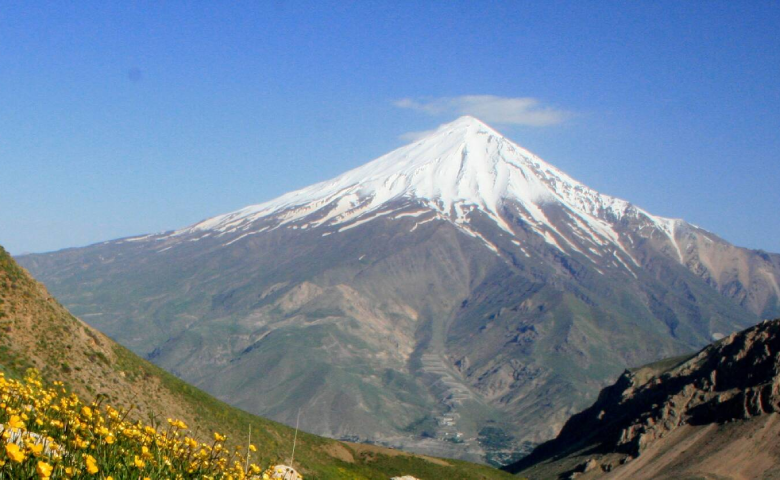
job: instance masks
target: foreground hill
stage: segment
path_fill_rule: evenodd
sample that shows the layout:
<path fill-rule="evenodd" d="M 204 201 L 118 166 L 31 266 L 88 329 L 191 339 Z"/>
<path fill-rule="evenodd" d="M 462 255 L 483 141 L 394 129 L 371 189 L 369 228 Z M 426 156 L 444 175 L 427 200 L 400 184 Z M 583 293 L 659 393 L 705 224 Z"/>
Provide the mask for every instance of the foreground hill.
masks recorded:
<path fill-rule="evenodd" d="M 131 416 L 146 422 L 163 422 L 170 417 L 182 419 L 205 441 L 213 431 L 225 433 L 236 443 L 245 442 L 251 424 L 253 443 L 259 447 L 254 459 L 265 465 L 287 460 L 291 450 L 294 431 L 289 427 L 251 415 L 227 405 L 176 378 L 137 356 L 73 316 L 50 296 L 44 287 L 33 279 L 0 247 L 0 369 L 10 378 L 20 378 L 28 368 L 36 368 L 47 382 L 63 381 L 67 387 L 85 399 L 98 399 L 113 406 L 131 410 Z M 343 443 L 299 432 L 295 459 L 296 467 L 308 478 L 337 479 L 345 478 L 386 479 L 391 476 L 408 474 L 423 478 L 504 478 L 507 474 L 485 467 L 454 461 L 423 457 L 373 446 Z"/>
<path fill-rule="evenodd" d="M 464 117 L 415 142 L 328 181 L 175 231 L 113 241 L 81 248 L 19 258 L 71 311 L 143 357 L 235 406 L 294 426 L 299 410 L 305 429 L 336 438 L 367 440 L 441 456 L 505 462 L 528 445 L 554 437 L 568 417 L 593 402 L 598 392 L 626 368 L 696 350 L 716 339 L 780 314 L 780 256 L 737 247 L 685 221 L 656 216 L 636 206 L 587 187 L 472 117 Z"/>
<path fill-rule="evenodd" d="M 603 390 L 595 404 L 568 421 L 557 438 L 536 448 L 533 453 L 507 469 L 532 479 L 579 478 L 652 479 L 714 478 L 778 478 L 780 474 L 780 320 L 768 321 L 728 337 L 687 358 L 672 359 L 624 373 L 614 385 Z"/>

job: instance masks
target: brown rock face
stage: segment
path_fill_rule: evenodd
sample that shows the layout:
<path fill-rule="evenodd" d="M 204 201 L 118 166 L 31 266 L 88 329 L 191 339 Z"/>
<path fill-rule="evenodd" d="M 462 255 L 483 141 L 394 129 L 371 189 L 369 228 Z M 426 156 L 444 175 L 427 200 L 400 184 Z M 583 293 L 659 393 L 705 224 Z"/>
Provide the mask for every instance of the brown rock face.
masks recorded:
<path fill-rule="evenodd" d="M 565 465 L 563 459 L 576 453 L 589 452 L 606 456 L 618 454 L 625 459 L 638 458 L 660 440 L 687 426 L 692 427 L 743 421 L 762 415 L 780 412 L 780 320 L 764 322 L 737 334 L 733 334 L 687 358 L 672 359 L 624 373 L 615 384 L 603 390 L 594 405 L 571 418 L 565 425 L 557 438 L 540 446 L 532 454 L 507 469 L 513 472 L 524 471 L 542 463 Z"/>
<path fill-rule="evenodd" d="M 624 410 L 623 414 L 639 413 L 638 417 L 623 425 L 615 442 L 616 448 L 632 455 L 638 455 L 655 440 L 680 426 L 687 424 L 698 425 L 748 419 L 765 413 L 780 412 L 780 328 L 780 321 L 766 322 L 739 334 L 734 334 L 703 350 L 694 357 L 643 384 L 639 384 L 635 374 L 625 373 L 632 386 L 623 392 L 623 399 L 617 406 Z M 603 425 L 611 420 L 624 423 L 611 414 L 598 421 Z M 613 405 L 606 405 L 604 411 L 610 411 Z"/>

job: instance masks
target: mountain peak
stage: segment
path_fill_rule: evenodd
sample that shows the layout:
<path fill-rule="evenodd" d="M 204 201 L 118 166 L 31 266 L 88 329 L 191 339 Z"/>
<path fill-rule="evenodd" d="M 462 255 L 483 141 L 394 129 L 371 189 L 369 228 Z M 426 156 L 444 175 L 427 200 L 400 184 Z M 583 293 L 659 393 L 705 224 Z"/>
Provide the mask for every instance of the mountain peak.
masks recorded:
<path fill-rule="evenodd" d="M 415 205 L 443 220 L 449 221 L 470 235 L 476 235 L 471 222 L 476 216 L 486 216 L 505 232 L 515 237 L 518 222 L 543 237 L 544 241 L 559 250 L 568 249 L 583 253 L 577 244 L 600 246 L 608 243 L 625 253 L 626 259 L 636 264 L 620 241 L 614 222 L 628 214 L 641 216 L 675 245 L 675 224 L 671 220 L 651 215 L 622 200 L 598 192 L 582 184 L 505 137 L 479 119 L 467 115 L 443 125 L 427 136 L 332 179 L 284 195 L 268 202 L 209 219 L 173 233 L 177 235 L 216 230 L 221 233 L 263 231 L 286 227 L 306 229 L 321 227 L 337 227 L 338 231 Z M 558 211 L 577 225 L 573 233 L 565 234 L 547 215 L 559 216 Z M 674 247 L 678 257 L 683 258 L 678 248 Z"/>
<path fill-rule="evenodd" d="M 325 218 L 316 222 L 319 226 L 332 220 L 336 222 L 353 217 L 347 213 L 353 211 L 363 215 L 375 211 L 390 202 L 404 198 L 417 200 L 444 215 L 461 219 L 475 207 L 487 213 L 506 229 L 499 215 L 500 205 L 505 198 L 526 202 L 536 202 L 550 196 L 543 180 L 531 170 L 541 168 L 547 170 L 552 168 L 530 152 L 513 143 L 485 123 L 472 116 L 467 115 L 443 125 L 427 136 L 330 180 L 287 194 L 265 203 L 248 207 L 233 213 L 207 220 L 193 227 L 198 230 L 218 228 L 226 222 L 231 224 L 240 218 L 262 218 L 284 211 L 298 211 L 300 214 L 285 214 L 285 224 L 320 211 L 326 211 Z M 558 176 L 565 175 L 556 170 Z"/>
<path fill-rule="evenodd" d="M 429 141 L 433 139 L 452 136 L 454 138 L 466 143 L 478 136 L 482 135 L 486 135 L 504 139 L 503 135 L 482 121 L 470 115 L 464 115 L 451 122 L 443 124 L 425 136 L 412 143 L 417 143 Z"/>
<path fill-rule="evenodd" d="M 445 129 L 460 128 L 464 127 L 469 128 L 486 130 L 496 134 L 497 135 L 501 135 L 491 128 L 491 127 L 481 120 L 471 115 L 464 115 L 450 122 L 442 125 L 438 129 Z"/>

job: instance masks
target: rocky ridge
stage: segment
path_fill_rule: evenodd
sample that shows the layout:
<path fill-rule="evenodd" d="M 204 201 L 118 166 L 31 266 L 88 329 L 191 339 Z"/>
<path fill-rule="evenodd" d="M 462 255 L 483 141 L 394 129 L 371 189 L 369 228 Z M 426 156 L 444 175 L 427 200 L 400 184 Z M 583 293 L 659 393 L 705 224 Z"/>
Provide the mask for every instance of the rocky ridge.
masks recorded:
<path fill-rule="evenodd" d="M 780 319 L 764 322 L 742 332 L 732 334 L 687 358 L 672 359 L 625 372 L 614 385 L 604 389 L 591 407 L 572 417 L 564 426 L 557 438 L 541 445 L 530 455 L 506 469 L 533 478 L 575 477 L 581 475 L 596 476 L 610 472 L 613 477 L 630 462 L 640 459 L 646 452 L 664 450 L 659 445 L 682 429 L 691 432 L 692 428 L 750 421 L 757 417 L 780 413 Z M 642 478 L 641 473 L 634 472 L 634 478 Z"/>

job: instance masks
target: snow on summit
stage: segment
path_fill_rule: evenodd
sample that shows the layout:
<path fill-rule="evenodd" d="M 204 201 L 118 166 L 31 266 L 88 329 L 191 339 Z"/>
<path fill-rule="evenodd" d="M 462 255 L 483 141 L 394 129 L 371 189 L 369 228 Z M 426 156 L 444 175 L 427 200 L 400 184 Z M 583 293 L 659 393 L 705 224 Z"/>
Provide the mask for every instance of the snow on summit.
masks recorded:
<path fill-rule="evenodd" d="M 557 249 L 567 248 L 582 252 L 575 244 L 583 240 L 596 245 L 612 244 L 626 252 L 612 225 L 626 214 L 640 215 L 674 241 L 675 221 L 650 215 L 625 201 L 601 194 L 578 182 L 474 117 L 465 116 L 440 127 L 429 135 L 332 179 L 281 196 L 273 200 L 209 219 L 176 232 L 172 236 L 207 232 L 218 234 L 237 232 L 257 233 L 282 227 L 302 228 L 337 227 L 339 232 L 408 207 L 408 202 L 414 202 L 440 219 L 452 222 L 471 235 L 478 235 L 468 221 L 477 212 L 486 215 L 508 234 L 515 234 L 505 215 L 508 209 Z M 546 216 L 551 204 L 562 208 L 570 218 L 571 232 L 566 234 Z M 262 220 L 262 228 L 252 228 Z"/>

